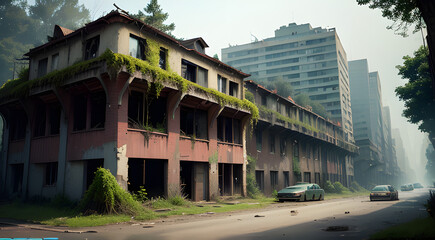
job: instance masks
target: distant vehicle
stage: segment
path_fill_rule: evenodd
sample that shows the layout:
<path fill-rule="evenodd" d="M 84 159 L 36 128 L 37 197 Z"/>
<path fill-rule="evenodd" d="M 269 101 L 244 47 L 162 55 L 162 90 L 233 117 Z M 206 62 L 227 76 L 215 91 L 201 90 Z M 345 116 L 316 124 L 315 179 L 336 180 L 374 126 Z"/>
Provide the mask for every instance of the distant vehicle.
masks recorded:
<path fill-rule="evenodd" d="M 401 186 L 401 191 L 410 191 L 414 190 L 414 188 L 413 184 L 405 184 Z"/>
<path fill-rule="evenodd" d="M 283 189 L 279 190 L 277 198 L 281 202 L 285 200 L 295 200 L 299 201 L 316 200 L 323 200 L 324 198 L 325 193 L 323 189 L 321 189 L 319 185 L 310 183 L 297 183 L 296 185 L 287 187 Z"/>
<path fill-rule="evenodd" d="M 371 190 L 370 197 L 370 201 L 379 200 L 399 200 L 398 196 L 398 192 L 393 186 L 389 185 L 378 185 Z"/>
<path fill-rule="evenodd" d="M 424 186 L 420 183 L 414 183 L 412 184 L 414 188 L 414 189 L 419 188 L 424 188 Z"/>

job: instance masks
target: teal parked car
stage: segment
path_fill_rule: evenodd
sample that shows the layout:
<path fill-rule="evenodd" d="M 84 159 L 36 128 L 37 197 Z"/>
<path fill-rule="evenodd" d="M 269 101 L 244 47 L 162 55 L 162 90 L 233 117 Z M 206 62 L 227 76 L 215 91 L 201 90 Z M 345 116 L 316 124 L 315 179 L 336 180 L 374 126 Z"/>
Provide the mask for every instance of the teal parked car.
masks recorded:
<path fill-rule="evenodd" d="M 319 185 L 311 183 L 298 183 L 298 184 L 281 189 L 278 193 L 277 197 L 280 202 L 282 202 L 285 200 L 308 201 L 306 200 L 323 200 L 324 198 L 325 193 L 323 189 L 321 189 Z"/>

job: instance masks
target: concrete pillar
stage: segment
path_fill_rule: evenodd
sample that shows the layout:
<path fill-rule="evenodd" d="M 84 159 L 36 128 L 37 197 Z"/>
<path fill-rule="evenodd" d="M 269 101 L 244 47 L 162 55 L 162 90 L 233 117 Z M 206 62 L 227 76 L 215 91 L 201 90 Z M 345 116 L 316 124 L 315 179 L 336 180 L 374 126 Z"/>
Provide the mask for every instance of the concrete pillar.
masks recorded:
<path fill-rule="evenodd" d="M 1 150 L 0 171 L 0 177 L 1 175 L 0 182 L 0 193 L 4 196 L 6 195 L 7 189 L 7 183 L 6 185 L 7 177 L 7 167 L 8 157 L 9 137 L 9 124 L 6 120 L 6 118 L 2 114 L 1 119 L 3 122 L 3 132 Z"/>
<path fill-rule="evenodd" d="M 66 167 L 67 154 L 68 134 L 68 121 L 66 113 L 66 109 L 62 106 L 60 121 L 59 142 L 58 163 L 58 177 L 56 186 L 57 188 L 57 193 L 63 195 L 65 194 L 65 189 Z"/>

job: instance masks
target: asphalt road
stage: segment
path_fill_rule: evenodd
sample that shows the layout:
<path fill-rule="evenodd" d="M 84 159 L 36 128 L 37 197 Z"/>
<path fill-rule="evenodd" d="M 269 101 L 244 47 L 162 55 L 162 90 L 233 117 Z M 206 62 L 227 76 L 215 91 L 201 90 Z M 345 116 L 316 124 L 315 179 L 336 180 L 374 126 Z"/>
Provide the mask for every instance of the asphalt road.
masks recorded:
<path fill-rule="evenodd" d="M 107 226 L 78 229 L 73 229 L 76 233 L 67 233 L 32 229 L 28 226 L 16 226 L 0 225 L 0 237 L 16 238 L 21 237 L 57 237 L 61 239 L 118 239 L 122 240 L 163 239 L 233 239 L 241 240 L 246 239 L 367 239 L 371 234 L 388 227 L 417 218 L 428 216 L 423 205 L 428 197 L 428 189 L 418 189 L 411 192 L 399 192 L 400 201 L 382 201 L 370 202 L 368 197 L 362 197 L 301 203 L 297 202 L 285 203 L 278 203 L 265 209 L 247 211 L 236 213 L 208 214 L 186 217 L 178 217 L 137 224 L 120 224 Z M 66 230 L 63 228 L 55 228 L 59 230 Z M 77 233 L 78 231 L 84 231 L 84 233 Z"/>

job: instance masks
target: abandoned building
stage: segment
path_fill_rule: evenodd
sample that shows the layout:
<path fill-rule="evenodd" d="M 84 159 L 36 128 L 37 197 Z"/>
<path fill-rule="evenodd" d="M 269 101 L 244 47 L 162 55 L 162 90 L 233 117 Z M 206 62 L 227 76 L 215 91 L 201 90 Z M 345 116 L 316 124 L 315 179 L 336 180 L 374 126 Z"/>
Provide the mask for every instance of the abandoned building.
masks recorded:
<path fill-rule="evenodd" d="M 333 182 L 339 181 L 345 186 L 349 186 L 354 179 L 353 159 L 358 153 L 358 149 L 353 143 L 345 141 L 343 128 L 309 110 L 298 105 L 290 98 L 284 98 L 252 81 L 245 81 L 246 95 L 250 93 L 259 110 L 260 116 L 257 124 L 247 138 L 247 154 L 256 159 L 255 176 L 258 188 L 268 196 L 274 191 L 299 182 L 317 183 L 322 187 L 327 180 Z"/>
<path fill-rule="evenodd" d="M 205 54 L 204 48 L 208 47 L 202 38 L 180 41 L 125 14 L 115 11 L 74 31 L 56 25 L 52 38 L 48 43 L 31 49 L 26 55 L 30 58 L 28 73 L 24 72 L 19 79 L 8 81 L 0 91 L 0 111 L 4 124 L 3 143 L 0 166 L 0 192 L 10 197 L 30 197 L 37 196 L 50 198 L 61 193 L 72 199 L 80 199 L 91 183 L 96 169 L 102 167 L 109 169 L 123 188 L 133 192 L 144 185 L 149 197 L 165 196 L 180 193 L 195 201 L 212 199 L 221 195 L 246 194 L 245 172 L 246 166 L 246 127 L 258 111 L 255 105 L 244 99 L 243 79 L 249 76 Z"/>

